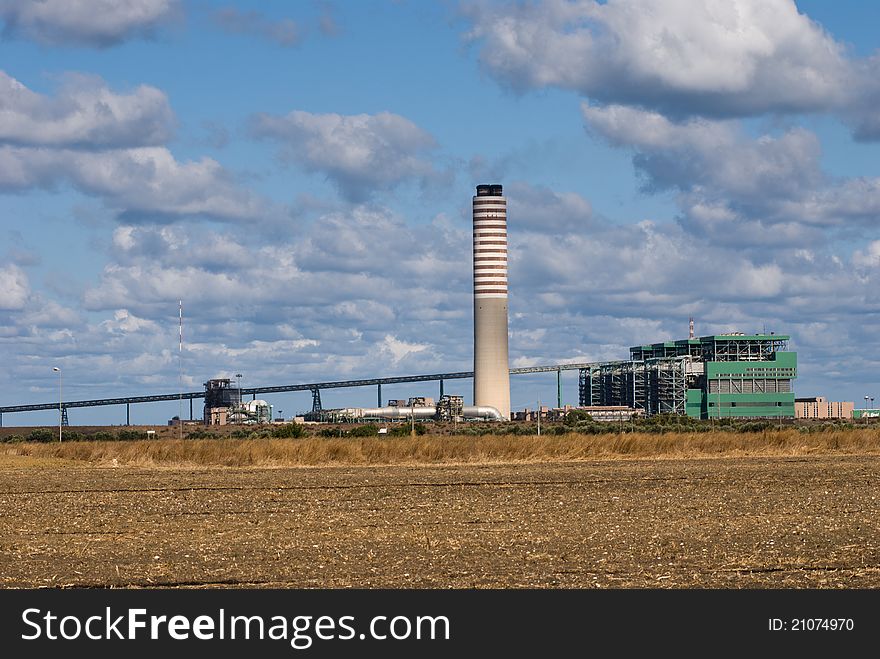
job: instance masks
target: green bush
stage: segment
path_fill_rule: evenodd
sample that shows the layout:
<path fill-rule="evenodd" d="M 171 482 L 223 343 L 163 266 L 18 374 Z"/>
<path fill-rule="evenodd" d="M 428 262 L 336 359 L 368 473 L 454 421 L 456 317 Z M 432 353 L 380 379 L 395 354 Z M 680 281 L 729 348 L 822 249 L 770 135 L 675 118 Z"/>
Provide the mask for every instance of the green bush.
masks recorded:
<path fill-rule="evenodd" d="M 592 416 L 585 410 L 575 410 L 577 409 L 568 411 L 565 415 L 563 422 L 564 426 L 575 426 L 580 422 L 593 420 Z"/>
<path fill-rule="evenodd" d="M 117 440 L 124 441 L 131 441 L 143 439 L 146 437 L 145 432 L 136 430 L 118 430 L 116 435 Z"/>
<path fill-rule="evenodd" d="M 218 439 L 219 437 L 215 433 L 204 430 L 195 430 L 189 432 L 185 435 L 185 439 Z"/>
<path fill-rule="evenodd" d="M 346 434 L 341 428 L 337 427 L 325 427 L 320 430 L 318 434 L 322 437 L 330 438 L 343 436 Z"/>
<path fill-rule="evenodd" d="M 289 423 L 273 428 L 270 435 L 275 438 L 301 438 L 306 434 L 305 429 L 301 424 L 295 423 Z"/>
<path fill-rule="evenodd" d="M 738 425 L 736 429 L 739 432 L 762 432 L 767 430 L 774 429 L 777 425 L 777 423 L 766 420 L 761 421 L 744 422 Z"/>
<path fill-rule="evenodd" d="M 27 441 L 38 442 L 50 442 L 58 439 L 58 434 L 52 430 L 45 428 L 36 428 L 29 433 L 27 437 Z"/>
<path fill-rule="evenodd" d="M 617 423 L 590 421 L 579 421 L 574 427 L 574 431 L 583 434 L 594 435 L 620 432 L 619 424 Z"/>
<path fill-rule="evenodd" d="M 22 435 L 14 434 L 4 437 L 1 441 L 8 443 L 16 443 L 21 442 L 26 440 Z"/>

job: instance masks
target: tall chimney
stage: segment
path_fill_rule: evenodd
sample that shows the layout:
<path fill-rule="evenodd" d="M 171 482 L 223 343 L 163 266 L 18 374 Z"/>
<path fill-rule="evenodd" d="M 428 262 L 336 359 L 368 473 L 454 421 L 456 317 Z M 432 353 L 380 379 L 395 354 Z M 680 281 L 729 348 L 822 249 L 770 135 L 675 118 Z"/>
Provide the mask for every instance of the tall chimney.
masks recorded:
<path fill-rule="evenodd" d="M 474 314 L 474 405 L 495 407 L 505 419 L 510 419 L 510 401 L 508 343 L 508 290 L 507 267 L 508 255 L 507 242 L 506 200 L 502 195 L 502 186 L 497 184 L 477 186 L 477 194 L 473 198 Z"/>

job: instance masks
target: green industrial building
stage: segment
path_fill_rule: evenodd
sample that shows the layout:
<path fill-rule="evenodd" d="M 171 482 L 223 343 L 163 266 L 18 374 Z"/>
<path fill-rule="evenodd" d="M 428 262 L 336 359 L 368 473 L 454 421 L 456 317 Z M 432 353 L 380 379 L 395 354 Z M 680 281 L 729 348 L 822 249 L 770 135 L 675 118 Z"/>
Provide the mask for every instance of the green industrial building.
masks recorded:
<path fill-rule="evenodd" d="M 792 381 L 797 375 L 797 354 L 787 350 L 788 336 L 773 334 L 748 335 L 735 333 L 709 336 L 631 347 L 629 360 L 603 363 L 580 370 L 579 387 L 579 402 L 581 406 L 604 405 L 624 405 L 641 410 L 648 416 L 663 413 L 686 415 L 696 418 L 774 418 L 795 416 Z"/>

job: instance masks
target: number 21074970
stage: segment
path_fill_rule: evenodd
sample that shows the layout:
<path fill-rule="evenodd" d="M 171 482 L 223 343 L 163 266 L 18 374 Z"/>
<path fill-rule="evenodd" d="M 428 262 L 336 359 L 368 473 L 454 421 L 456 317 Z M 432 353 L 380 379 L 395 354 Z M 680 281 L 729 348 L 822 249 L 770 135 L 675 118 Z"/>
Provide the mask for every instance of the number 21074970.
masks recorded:
<path fill-rule="evenodd" d="M 851 618 L 793 618 L 788 620 L 784 620 L 779 618 L 770 618 L 768 621 L 768 629 L 771 631 L 852 631 L 854 628 L 854 620 Z"/>

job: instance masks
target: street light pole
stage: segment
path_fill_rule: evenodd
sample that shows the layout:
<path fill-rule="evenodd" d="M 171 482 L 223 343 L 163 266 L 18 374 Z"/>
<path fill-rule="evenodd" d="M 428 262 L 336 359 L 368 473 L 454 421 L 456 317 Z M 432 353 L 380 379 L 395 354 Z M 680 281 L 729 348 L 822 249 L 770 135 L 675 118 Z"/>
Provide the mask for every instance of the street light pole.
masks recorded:
<path fill-rule="evenodd" d="M 53 371 L 58 373 L 59 377 L 59 442 L 63 441 L 62 440 L 63 411 L 62 398 L 62 373 L 60 367 L 53 367 Z"/>

